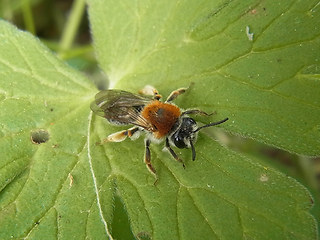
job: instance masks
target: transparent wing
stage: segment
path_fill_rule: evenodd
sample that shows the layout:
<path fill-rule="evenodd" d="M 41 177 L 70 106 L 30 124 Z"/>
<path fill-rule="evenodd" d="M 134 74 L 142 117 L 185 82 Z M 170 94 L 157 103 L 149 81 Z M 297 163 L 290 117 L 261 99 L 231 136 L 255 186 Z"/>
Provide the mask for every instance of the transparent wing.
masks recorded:
<path fill-rule="evenodd" d="M 149 130 L 153 128 L 151 124 L 146 121 L 141 115 L 140 113 L 146 104 L 150 103 L 152 98 L 145 97 L 133 94 L 132 93 L 120 90 L 105 90 L 99 92 L 95 97 L 95 101 L 91 103 L 91 108 L 94 113 L 107 119 L 109 122 L 117 124 L 132 124 L 137 125 Z"/>

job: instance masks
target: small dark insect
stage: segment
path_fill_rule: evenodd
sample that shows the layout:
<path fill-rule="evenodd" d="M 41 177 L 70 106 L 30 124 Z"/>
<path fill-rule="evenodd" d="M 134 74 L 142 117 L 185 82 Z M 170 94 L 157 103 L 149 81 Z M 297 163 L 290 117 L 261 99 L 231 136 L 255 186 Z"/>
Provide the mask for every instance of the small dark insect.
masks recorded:
<path fill-rule="evenodd" d="M 160 101 L 161 97 L 156 89 L 150 86 L 147 86 L 139 92 L 147 96 L 143 96 L 120 90 L 104 90 L 95 95 L 95 101 L 90 105 L 93 112 L 107 119 L 110 123 L 118 125 L 134 125 L 134 127 L 111 134 L 103 141 L 108 142 L 120 142 L 124 140 L 128 137 L 133 140 L 139 137 L 141 132 L 146 132 L 145 145 L 145 155 L 144 160 L 147 166 L 148 170 L 156 176 L 156 172 L 151 163 L 150 149 L 149 148 L 151 142 L 159 143 L 165 139 L 165 146 L 176 161 L 182 162 L 184 168 L 183 162 L 171 147 L 184 148 L 191 148 L 192 152 L 192 159 L 195 160 L 196 156 L 194 145 L 197 138 L 198 131 L 202 129 L 220 124 L 228 120 L 228 118 L 199 127 L 194 119 L 190 118 L 187 114 L 199 114 L 208 116 L 212 115 L 197 109 L 192 109 L 183 111 L 171 102 L 188 89 L 181 88 L 172 92 L 164 103 Z M 154 95 L 150 97 L 146 95 Z"/>

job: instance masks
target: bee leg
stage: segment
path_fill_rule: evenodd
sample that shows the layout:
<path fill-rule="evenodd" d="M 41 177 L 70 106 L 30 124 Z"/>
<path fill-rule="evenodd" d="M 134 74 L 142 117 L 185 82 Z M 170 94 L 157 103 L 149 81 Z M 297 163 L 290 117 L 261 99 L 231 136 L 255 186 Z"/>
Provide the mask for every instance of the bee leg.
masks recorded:
<path fill-rule="evenodd" d="M 169 151 L 172 156 L 173 156 L 175 160 L 182 163 L 183 168 L 185 168 L 184 161 L 183 163 L 182 158 L 181 160 L 178 156 L 170 146 L 168 138 L 166 138 L 166 147 Z"/>
<path fill-rule="evenodd" d="M 156 184 L 156 183 L 158 180 L 155 169 L 153 167 L 151 163 L 151 159 L 150 148 L 149 149 L 151 141 L 150 140 L 146 140 L 145 143 L 145 158 L 144 160 L 147 167 L 150 172 L 155 176 L 156 180 L 154 184 Z"/>
<path fill-rule="evenodd" d="M 132 139 L 130 140 L 134 140 L 137 139 L 140 135 L 141 129 L 140 131 L 139 127 L 133 127 L 129 129 L 128 129 L 126 134 L 127 134 L 128 137 Z"/>
<path fill-rule="evenodd" d="M 123 130 L 109 135 L 103 142 L 119 142 L 123 141 L 128 137 L 132 138 L 134 134 L 138 132 L 140 129 L 138 127 L 134 127 L 127 130 Z"/>
<path fill-rule="evenodd" d="M 193 114 L 198 114 L 208 116 L 210 116 L 216 113 L 216 112 L 211 113 L 207 113 L 201 110 L 195 109 L 190 109 L 192 110 L 187 110 L 181 113 L 183 114 L 180 115 Z"/>
<path fill-rule="evenodd" d="M 184 93 L 185 93 L 185 91 L 189 88 L 181 88 L 176 90 L 171 92 L 171 93 L 168 97 L 166 101 L 166 102 L 170 102 L 174 100 L 180 95 Z"/>
<path fill-rule="evenodd" d="M 157 89 L 150 85 L 146 85 L 144 88 L 139 91 L 140 94 L 154 96 L 152 97 L 156 100 L 160 100 L 162 96 L 159 93 Z"/>

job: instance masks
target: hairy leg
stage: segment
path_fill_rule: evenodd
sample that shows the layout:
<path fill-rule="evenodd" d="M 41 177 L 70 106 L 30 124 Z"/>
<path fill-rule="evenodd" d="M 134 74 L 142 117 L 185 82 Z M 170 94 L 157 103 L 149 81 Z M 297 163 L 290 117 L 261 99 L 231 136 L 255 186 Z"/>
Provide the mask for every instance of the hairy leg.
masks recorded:
<path fill-rule="evenodd" d="M 181 160 L 171 147 L 169 143 L 169 141 L 167 137 L 166 140 L 166 147 L 169 151 L 170 153 L 176 161 L 181 162 L 184 168 L 185 168 L 185 166 L 182 160 L 182 158 Z"/>
<path fill-rule="evenodd" d="M 157 89 L 150 85 L 146 85 L 146 86 L 138 92 L 141 94 L 145 95 L 154 96 L 152 97 L 156 100 L 160 100 L 162 96 L 159 93 Z"/>
<path fill-rule="evenodd" d="M 171 92 L 171 93 L 168 97 L 166 101 L 166 102 L 170 102 L 174 100 L 180 95 L 184 93 L 185 93 L 188 88 L 180 88 L 176 90 Z"/>
<path fill-rule="evenodd" d="M 103 142 L 119 142 L 123 141 L 128 137 L 130 138 L 138 136 L 141 130 L 140 131 L 139 127 L 134 127 L 129 129 L 120 131 L 109 135 L 106 139 L 103 140 Z"/>
<path fill-rule="evenodd" d="M 195 109 L 189 109 L 191 110 L 187 110 L 183 112 L 182 111 L 182 115 L 193 114 L 198 114 L 207 116 L 211 116 L 211 115 L 215 114 L 215 112 L 211 113 L 207 113 L 201 110 Z"/>

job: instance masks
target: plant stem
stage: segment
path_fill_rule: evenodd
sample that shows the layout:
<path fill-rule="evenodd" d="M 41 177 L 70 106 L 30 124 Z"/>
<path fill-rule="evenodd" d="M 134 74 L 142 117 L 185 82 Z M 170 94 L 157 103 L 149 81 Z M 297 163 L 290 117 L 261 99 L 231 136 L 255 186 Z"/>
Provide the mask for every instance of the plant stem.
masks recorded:
<path fill-rule="evenodd" d="M 63 55 L 64 51 L 69 50 L 73 42 L 84 12 L 85 8 L 85 0 L 75 0 L 73 3 L 70 15 L 65 27 L 63 31 L 62 37 L 60 41 L 58 54 L 59 56 Z"/>
<path fill-rule="evenodd" d="M 35 26 L 32 12 L 31 7 L 30 0 L 23 0 L 22 3 L 22 9 L 24 21 L 27 32 L 28 31 L 34 35 L 35 35 Z"/>

